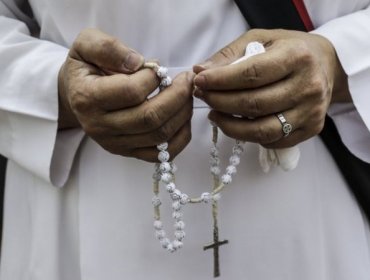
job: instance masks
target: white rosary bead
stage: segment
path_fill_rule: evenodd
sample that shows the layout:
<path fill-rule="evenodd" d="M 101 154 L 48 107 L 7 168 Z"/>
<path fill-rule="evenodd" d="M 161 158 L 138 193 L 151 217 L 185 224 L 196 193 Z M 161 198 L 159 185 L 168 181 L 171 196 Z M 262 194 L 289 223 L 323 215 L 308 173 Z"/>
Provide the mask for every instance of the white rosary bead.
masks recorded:
<path fill-rule="evenodd" d="M 159 169 L 162 173 L 166 173 L 171 171 L 172 168 L 170 163 L 166 162 L 162 162 L 160 165 Z"/>
<path fill-rule="evenodd" d="M 229 165 L 226 169 L 226 173 L 229 175 L 233 175 L 237 173 L 237 170 L 235 166 L 233 165 Z"/>
<path fill-rule="evenodd" d="M 152 199 L 152 203 L 154 207 L 157 207 L 161 205 L 161 201 L 159 197 L 158 196 L 154 196 Z"/>
<path fill-rule="evenodd" d="M 161 174 L 156 172 L 152 174 L 154 175 L 152 176 L 153 180 L 158 181 L 160 181 L 161 177 Z"/>
<path fill-rule="evenodd" d="M 220 159 L 217 157 L 212 157 L 211 156 L 210 161 L 211 166 L 219 166 L 220 162 Z"/>
<path fill-rule="evenodd" d="M 180 203 L 183 205 L 187 204 L 190 200 L 189 196 L 186 194 L 182 193 L 180 199 Z"/>
<path fill-rule="evenodd" d="M 174 240 L 172 244 L 173 244 L 173 246 L 177 251 L 177 249 L 181 249 L 183 246 L 183 242 L 182 242 L 178 240 Z"/>
<path fill-rule="evenodd" d="M 159 152 L 158 156 L 158 160 L 161 162 L 167 162 L 169 160 L 170 156 L 170 155 L 167 151 L 163 150 Z"/>
<path fill-rule="evenodd" d="M 178 221 L 182 219 L 183 214 L 182 213 L 178 211 L 174 211 L 172 214 L 172 218 Z"/>
<path fill-rule="evenodd" d="M 179 221 L 175 223 L 174 226 L 176 230 L 181 230 L 179 231 L 184 230 L 185 226 L 185 223 L 183 221 Z"/>
<path fill-rule="evenodd" d="M 159 220 L 155 220 L 154 223 L 154 228 L 157 230 L 162 230 L 163 228 L 163 223 Z"/>
<path fill-rule="evenodd" d="M 236 166 L 240 164 L 240 157 L 237 155 L 232 155 L 229 160 L 230 164 L 234 166 Z"/>
<path fill-rule="evenodd" d="M 210 153 L 212 157 L 218 157 L 219 153 L 218 148 L 215 146 L 214 145 L 211 149 L 211 152 Z"/>
<path fill-rule="evenodd" d="M 166 185 L 166 189 L 169 193 L 173 193 L 176 189 L 176 185 L 172 182 L 170 182 L 170 183 Z"/>
<path fill-rule="evenodd" d="M 233 154 L 239 155 L 243 153 L 244 151 L 244 149 L 242 145 L 240 144 L 236 144 L 233 148 L 232 153 L 233 151 Z"/>
<path fill-rule="evenodd" d="M 231 183 L 232 182 L 232 178 L 231 175 L 227 174 L 223 175 L 223 177 L 222 175 L 221 180 L 224 185 L 227 185 Z"/>
<path fill-rule="evenodd" d="M 172 180 L 173 176 L 169 173 L 163 173 L 161 176 L 161 181 L 165 183 L 165 184 L 169 184 Z"/>
<path fill-rule="evenodd" d="M 179 211 L 181 208 L 181 204 L 179 200 L 177 200 L 172 203 L 172 207 L 174 211 Z"/>
<path fill-rule="evenodd" d="M 221 199 L 221 195 L 222 194 L 218 193 L 216 195 L 215 193 L 212 197 L 212 200 L 216 202 L 220 200 Z"/>
<path fill-rule="evenodd" d="M 203 202 L 208 203 L 212 200 L 212 197 L 210 193 L 209 192 L 205 192 L 201 194 L 201 198 Z"/>
<path fill-rule="evenodd" d="M 217 166 L 211 166 L 210 170 L 212 174 L 217 176 L 218 175 L 222 172 L 221 171 L 219 167 Z"/>
<path fill-rule="evenodd" d="M 172 79 L 168 76 L 167 76 L 161 80 L 160 85 L 162 87 L 167 87 L 171 85 L 172 83 Z"/>
<path fill-rule="evenodd" d="M 155 233 L 157 239 L 160 240 L 164 239 L 166 236 L 166 232 L 163 230 L 157 230 Z"/>
<path fill-rule="evenodd" d="M 168 146 L 168 143 L 166 142 L 164 143 L 160 143 L 162 144 L 157 145 L 157 149 L 160 151 L 164 151 L 167 150 Z"/>
<path fill-rule="evenodd" d="M 181 198 L 181 194 L 182 194 L 180 190 L 176 189 L 175 189 L 171 195 L 172 200 L 179 200 Z"/>
<path fill-rule="evenodd" d="M 175 249 L 173 244 L 172 243 L 168 244 L 167 249 L 167 250 L 172 253 L 176 251 L 176 249 Z"/>
<path fill-rule="evenodd" d="M 168 69 L 166 67 L 160 66 L 159 66 L 156 72 L 156 75 L 160 78 L 165 78 L 168 74 Z"/>
<path fill-rule="evenodd" d="M 174 236 L 175 234 L 175 238 L 179 241 L 182 241 L 185 237 L 186 233 L 185 235 L 185 231 L 181 230 L 177 230 L 176 232 L 175 230 Z"/>
<path fill-rule="evenodd" d="M 171 165 L 171 172 L 174 173 L 178 170 L 177 165 L 176 164 L 172 162 Z"/>
<path fill-rule="evenodd" d="M 166 249 L 171 242 L 170 241 L 168 238 L 164 238 L 160 240 L 160 243 L 162 247 Z"/>

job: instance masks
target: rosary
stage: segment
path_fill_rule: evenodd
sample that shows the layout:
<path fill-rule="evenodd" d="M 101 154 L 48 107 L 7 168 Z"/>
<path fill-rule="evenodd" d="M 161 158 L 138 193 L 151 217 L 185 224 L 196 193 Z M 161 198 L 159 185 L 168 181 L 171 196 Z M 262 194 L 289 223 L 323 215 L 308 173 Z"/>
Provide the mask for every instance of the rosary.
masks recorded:
<path fill-rule="evenodd" d="M 212 203 L 213 231 L 213 243 L 203 247 L 204 250 L 213 249 L 214 259 L 214 277 L 220 277 L 219 254 L 219 247 L 228 243 L 228 240 L 219 240 L 218 218 L 218 202 L 221 197 L 221 191 L 232 182 L 233 177 L 237 172 L 237 167 L 240 162 L 240 157 L 244 150 L 245 143 L 236 140 L 229 158 L 229 164 L 226 168 L 225 173 L 221 175 L 219 152 L 217 144 L 218 138 L 218 129 L 216 125 L 212 123 L 212 144 L 210 154 L 210 169 L 213 179 L 213 189 L 209 192 L 203 192 L 199 197 L 191 198 L 185 193 L 178 189 L 175 183 L 175 173 L 177 169 L 176 165 L 169 161 L 170 155 L 167 149 L 169 143 L 162 143 L 157 146 L 159 163 L 155 163 L 155 170 L 153 176 L 153 189 L 154 195 L 152 202 L 154 209 L 154 223 L 155 235 L 163 248 L 172 253 L 182 248 L 185 235 L 185 224 L 183 220 L 182 208 L 186 205 L 194 203 Z M 168 237 L 161 220 L 160 209 L 161 201 L 159 197 L 159 193 L 160 181 L 164 184 L 172 203 L 172 217 L 174 220 L 174 239 L 171 241 Z M 159 88 L 160 91 L 172 84 L 172 80 L 168 73 L 168 69 L 153 62 L 146 62 L 143 67 L 153 69 L 161 81 Z M 234 64 L 242 61 L 251 56 L 264 52 L 264 46 L 257 42 L 251 42 L 246 49 L 246 55 L 232 64 Z"/>

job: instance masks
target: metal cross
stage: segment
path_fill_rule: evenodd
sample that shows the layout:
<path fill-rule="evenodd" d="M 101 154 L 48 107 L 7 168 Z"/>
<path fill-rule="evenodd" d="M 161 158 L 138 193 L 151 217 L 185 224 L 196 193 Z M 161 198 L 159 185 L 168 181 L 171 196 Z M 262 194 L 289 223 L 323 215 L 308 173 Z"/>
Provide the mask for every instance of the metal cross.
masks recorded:
<path fill-rule="evenodd" d="M 219 247 L 225 244 L 228 244 L 229 241 L 228 240 L 224 240 L 220 241 L 219 238 L 219 233 L 218 229 L 217 220 L 214 220 L 213 240 L 213 243 L 209 245 L 203 247 L 204 250 L 213 249 L 214 259 L 214 276 L 215 278 L 220 276 L 219 253 Z"/>

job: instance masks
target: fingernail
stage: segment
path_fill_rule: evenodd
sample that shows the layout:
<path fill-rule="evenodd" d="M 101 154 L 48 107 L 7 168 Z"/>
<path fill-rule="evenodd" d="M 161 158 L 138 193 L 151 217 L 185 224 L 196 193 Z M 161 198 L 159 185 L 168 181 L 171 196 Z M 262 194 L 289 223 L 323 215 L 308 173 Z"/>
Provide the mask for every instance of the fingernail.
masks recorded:
<path fill-rule="evenodd" d="M 194 79 L 194 85 L 202 89 L 206 88 L 206 85 L 207 83 L 205 75 L 199 74 L 201 75 L 197 75 Z"/>
<path fill-rule="evenodd" d="M 124 60 L 123 67 L 124 70 L 132 72 L 137 71 L 142 65 L 144 60 L 142 56 L 135 52 L 131 51 L 125 58 Z"/>
<path fill-rule="evenodd" d="M 193 93 L 194 96 L 201 99 L 204 97 L 204 91 L 201 90 L 197 87 L 195 87 Z"/>

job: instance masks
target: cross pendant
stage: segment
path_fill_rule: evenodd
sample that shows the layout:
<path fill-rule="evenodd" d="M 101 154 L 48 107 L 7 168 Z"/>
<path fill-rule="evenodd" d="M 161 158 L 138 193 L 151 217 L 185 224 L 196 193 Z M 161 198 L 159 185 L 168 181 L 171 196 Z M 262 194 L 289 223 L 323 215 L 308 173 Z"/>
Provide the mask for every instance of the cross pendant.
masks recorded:
<path fill-rule="evenodd" d="M 214 276 L 215 278 L 220 276 L 219 253 L 219 247 L 225 244 L 228 244 L 228 240 L 224 240 L 220 241 L 219 238 L 219 233 L 218 228 L 217 219 L 214 219 L 213 239 L 213 243 L 209 245 L 203 247 L 204 250 L 213 249 L 214 261 Z M 215 207 L 215 205 L 212 206 Z"/>

